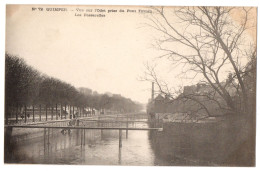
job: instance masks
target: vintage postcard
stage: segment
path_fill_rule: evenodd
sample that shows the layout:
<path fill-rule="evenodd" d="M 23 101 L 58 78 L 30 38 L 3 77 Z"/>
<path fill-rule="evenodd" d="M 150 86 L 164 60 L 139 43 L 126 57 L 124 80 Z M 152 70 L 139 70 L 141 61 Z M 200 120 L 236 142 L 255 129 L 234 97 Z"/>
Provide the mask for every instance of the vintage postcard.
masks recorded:
<path fill-rule="evenodd" d="M 4 164 L 102 165 L 147 166 L 255 166 L 256 126 L 256 91 L 257 7 L 197 6 L 144 6 L 38 5 L 6 5 L 5 87 L 4 140 Z"/>

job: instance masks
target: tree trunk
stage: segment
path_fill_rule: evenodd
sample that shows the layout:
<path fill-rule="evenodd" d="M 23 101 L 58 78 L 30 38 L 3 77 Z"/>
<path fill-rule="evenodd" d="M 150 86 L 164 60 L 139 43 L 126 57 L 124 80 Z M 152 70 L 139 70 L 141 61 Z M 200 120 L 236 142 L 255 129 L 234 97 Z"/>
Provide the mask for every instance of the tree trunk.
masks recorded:
<path fill-rule="evenodd" d="M 53 120 L 53 106 L 52 104 L 51 111 L 51 120 Z"/>
<path fill-rule="evenodd" d="M 41 103 L 39 107 L 40 108 L 39 115 L 39 119 L 41 122 Z"/>
<path fill-rule="evenodd" d="M 47 105 L 47 103 L 45 107 L 46 115 L 46 122 L 48 119 L 48 114 L 47 109 L 48 111 Z"/>
<path fill-rule="evenodd" d="M 57 106 L 57 102 L 56 104 L 56 121 L 58 118 L 58 113 Z"/>
<path fill-rule="evenodd" d="M 67 105 L 65 103 L 65 119 L 67 118 L 66 114 L 67 116 L 67 110 L 66 112 L 67 108 Z"/>
<path fill-rule="evenodd" d="M 16 110 L 16 123 L 18 123 L 18 117 L 19 107 L 17 103 Z"/>
<path fill-rule="evenodd" d="M 61 102 L 60 109 L 60 117 L 62 121 L 62 119 L 63 107 Z"/>
<path fill-rule="evenodd" d="M 24 108 L 25 106 L 25 112 L 24 110 L 25 114 L 25 124 L 27 121 L 27 115 L 26 117 L 27 113 L 26 109 L 27 111 L 27 106 L 25 104 Z"/>
<path fill-rule="evenodd" d="M 34 108 L 34 104 L 33 106 L 33 122 L 35 122 L 35 115 Z"/>
<path fill-rule="evenodd" d="M 227 55 L 228 58 L 232 65 L 238 80 L 239 84 L 240 84 L 243 96 L 244 112 L 246 113 L 248 110 L 248 101 L 247 94 L 244 83 L 242 79 L 239 71 L 232 57 L 232 55 L 230 51 L 229 52 L 228 48 L 221 38 L 218 32 L 217 31 L 216 38 L 216 39 L 220 44 L 223 49 Z"/>

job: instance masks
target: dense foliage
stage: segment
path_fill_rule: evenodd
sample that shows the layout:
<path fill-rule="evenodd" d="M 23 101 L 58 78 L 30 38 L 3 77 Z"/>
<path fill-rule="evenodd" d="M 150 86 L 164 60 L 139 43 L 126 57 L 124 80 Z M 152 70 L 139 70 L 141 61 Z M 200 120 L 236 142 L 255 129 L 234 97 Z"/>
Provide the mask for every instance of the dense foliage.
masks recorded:
<path fill-rule="evenodd" d="M 5 102 L 6 114 L 8 114 L 12 107 L 16 107 L 37 105 L 41 104 L 51 106 L 58 104 L 65 105 L 70 105 L 80 107 L 87 107 L 98 110 L 105 109 L 110 109 L 114 111 L 123 112 L 131 112 L 136 111 L 141 109 L 140 104 L 134 102 L 130 99 L 123 97 L 120 95 L 112 95 L 93 93 L 91 89 L 89 93 L 85 93 L 77 89 L 73 86 L 58 79 L 47 76 L 42 74 L 30 66 L 27 65 L 24 60 L 18 57 L 8 54 L 5 55 L 6 60 L 5 67 Z"/>

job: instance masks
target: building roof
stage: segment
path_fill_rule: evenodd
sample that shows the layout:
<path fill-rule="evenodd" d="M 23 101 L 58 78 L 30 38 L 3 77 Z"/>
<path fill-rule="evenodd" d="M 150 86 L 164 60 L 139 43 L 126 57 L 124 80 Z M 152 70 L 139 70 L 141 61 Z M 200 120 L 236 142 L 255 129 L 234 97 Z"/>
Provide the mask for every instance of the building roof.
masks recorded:
<path fill-rule="evenodd" d="M 165 100 L 165 98 L 160 94 L 153 100 L 160 101 Z"/>

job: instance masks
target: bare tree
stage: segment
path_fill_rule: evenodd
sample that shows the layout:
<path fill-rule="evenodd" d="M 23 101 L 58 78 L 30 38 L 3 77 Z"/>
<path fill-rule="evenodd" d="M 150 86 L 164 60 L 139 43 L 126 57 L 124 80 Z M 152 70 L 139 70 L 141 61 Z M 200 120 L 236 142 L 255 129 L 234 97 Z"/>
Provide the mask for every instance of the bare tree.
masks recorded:
<path fill-rule="evenodd" d="M 161 7 L 153 7 L 153 14 L 147 18 L 150 20 L 146 24 L 160 33 L 161 38 L 157 39 L 155 47 L 165 53 L 158 58 L 167 58 L 174 66 L 178 65 L 182 65 L 184 69 L 182 73 L 192 75 L 193 78 L 201 76 L 206 83 L 211 86 L 212 91 L 204 94 L 198 94 L 195 96 L 203 96 L 203 99 L 209 99 L 216 102 L 220 108 L 225 108 L 234 113 L 247 113 L 249 108 L 248 101 L 248 94 L 243 76 L 246 71 L 246 60 L 252 56 L 256 56 L 256 48 L 246 33 L 247 29 L 252 29 L 252 25 L 249 24 L 251 19 L 250 16 L 251 8 L 210 7 L 182 7 L 173 9 Z M 156 83 L 162 93 L 172 95 L 167 84 L 158 80 L 156 73 L 152 67 L 147 67 L 146 79 L 150 79 Z M 237 101 L 229 91 L 230 86 L 236 90 L 236 94 L 241 101 L 241 105 L 237 105 Z M 238 10 L 242 14 L 239 21 L 234 21 L 231 14 Z M 225 101 L 226 107 L 220 104 L 215 95 L 222 97 L 220 98 Z M 185 96 L 194 100 L 194 94 Z M 224 82 L 223 76 L 229 80 Z M 226 76 L 228 70 L 229 74 Z"/>

